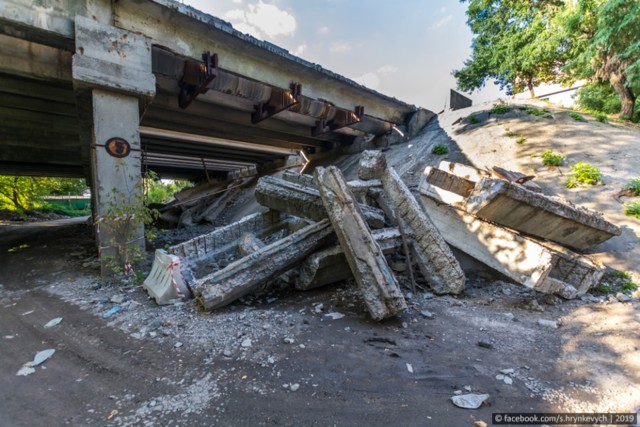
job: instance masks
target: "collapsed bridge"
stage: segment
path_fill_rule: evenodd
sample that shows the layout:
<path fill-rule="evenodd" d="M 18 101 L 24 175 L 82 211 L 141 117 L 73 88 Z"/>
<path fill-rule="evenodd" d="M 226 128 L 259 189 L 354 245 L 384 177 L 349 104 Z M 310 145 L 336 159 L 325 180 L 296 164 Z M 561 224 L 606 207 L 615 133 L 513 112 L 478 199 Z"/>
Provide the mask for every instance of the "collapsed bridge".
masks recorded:
<path fill-rule="evenodd" d="M 346 78 L 294 56 L 287 51 L 234 30 L 230 24 L 172 0 L 43 0 L 36 5 L 25 0 L 4 0 L 0 5 L 0 174 L 87 178 L 92 188 L 94 214 L 99 217 L 114 191 L 123 194 L 139 191 L 132 186 L 147 169 L 166 177 L 221 181 L 269 171 L 285 166 L 290 156 L 308 157 L 336 149 L 358 150 L 367 146 L 380 146 L 396 134 L 393 129 L 402 129 L 416 116 L 423 122 L 434 114 L 366 88 Z"/>

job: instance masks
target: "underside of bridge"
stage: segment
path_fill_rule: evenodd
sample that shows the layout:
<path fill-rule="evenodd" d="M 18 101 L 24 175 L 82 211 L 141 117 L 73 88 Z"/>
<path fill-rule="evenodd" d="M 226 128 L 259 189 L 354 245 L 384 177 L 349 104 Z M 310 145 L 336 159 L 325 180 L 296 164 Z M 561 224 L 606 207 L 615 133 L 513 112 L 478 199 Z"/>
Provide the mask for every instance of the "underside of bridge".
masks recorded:
<path fill-rule="evenodd" d="M 88 178 L 94 193 L 94 214 L 99 215 L 113 189 L 130 190 L 146 169 L 156 171 L 160 176 L 196 180 L 226 180 L 246 175 L 265 173 L 290 163 L 319 153 L 350 146 L 359 147 L 372 140 L 386 138 L 394 129 L 403 128 L 417 111 L 415 107 L 366 88 L 350 80 L 289 54 L 286 50 L 238 32 L 227 23 L 172 0 L 42 0 L 36 5 L 25 0 L 6 0 L 0 3 L 0 174 Z"/>

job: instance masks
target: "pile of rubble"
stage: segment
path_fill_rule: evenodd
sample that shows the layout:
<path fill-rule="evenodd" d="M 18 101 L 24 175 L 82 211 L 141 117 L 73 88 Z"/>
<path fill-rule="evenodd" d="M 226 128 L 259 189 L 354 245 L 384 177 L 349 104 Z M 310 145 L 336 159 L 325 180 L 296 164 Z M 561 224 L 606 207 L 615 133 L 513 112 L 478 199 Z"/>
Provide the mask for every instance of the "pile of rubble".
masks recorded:
<path fill-rule="evenodd" d="M 303 291 L 354 277 L 372 318 L 379 320 L 394 316 L 407 307 L 398 281 L 387 259 L 391 254 L 402 254 L 411 289 L 415 291 L 417 270 L 435 294 L 458 294 L 464 290 L 465 275 L 449 244 L 528 288 L 569 298 L 581 295 L 598 282 L 604 270 L 587 258 L 568 249 L 584 250 L 620 233 L 619 229 L 596 213 L 543 195 L 529 177 L 499 169 L 495 173 L 498 179 L 488 173 L 458 164 L 442 162 L 438 168 L 427 168 L 418 189 L 420 194 L 415 197 L 379 151 L 366 151 L 361 155 L 357 180 L 347 181 L 337 167 L 317 168 L 313 176 L 287 171 L 279 178 L 269 176 L 259 179 L 255 192 L 256 201 L 270 209 L 170 248 L 168 253 L 158 250 L 153 268 L 144 286 L 159 304 L 195 296 L 205 310 L 220 308 L 274 280 L 284 281 Z"/>

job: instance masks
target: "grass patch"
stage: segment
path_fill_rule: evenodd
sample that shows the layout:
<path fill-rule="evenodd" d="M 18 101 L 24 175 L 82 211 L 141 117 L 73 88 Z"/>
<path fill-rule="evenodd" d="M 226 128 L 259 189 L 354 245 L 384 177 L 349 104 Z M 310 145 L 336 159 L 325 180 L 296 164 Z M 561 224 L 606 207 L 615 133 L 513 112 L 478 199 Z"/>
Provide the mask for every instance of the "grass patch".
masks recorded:
<path fill-rule="evenodd" d="M 626 184 L 624 188 L 633 191 L 633 192 L 636 196 L 640 196 L 640 178 L 634 178 Z"/>
<path fill-rule="evenodd" d="M 498 115 L 504 114 L 510 111 L 511 109 L 507 104 L 503 103 L 499 103 L 499 104 L 494 105 L 492 109 L 491 108 L 490 113 L 495 114 L 500 114 Z"/>
<path fill-rule="evenodd" d="M 624 211 L 625 214 L 640 219 L 640 201 L 631 201 L 633 202 L 628 202 L 623 205 Z"/>
<path fill-rule="evenodd" d="M 577 121 L 580 121 L 585 122 L 586 120 L 583 116 L 575 112 L 570 112 L 569 111 L 568 116 Z"/>
<path fill-rule="evenodd" d="M 448 153 L 448 148 L 446 145 L 442 144 L 437 144 L 437 145 L 433 147 L 432 152 L 433 154 L 440 155 L 444 155 Z"/>
<path fill-rule="evenodd" d="M 524 144 L 526 142 L 526 138 L 521 136 L 516 139 L 516 143 L 520 145 Z"/>
<path fill-rule="evenodd" d="M 630 294 L 638 289 L 638 284 L 633 282 L 633 278 L 631 273 L 627 271 L 615 271 L 605 275 L 599 284 L 591 291 L 595 294 L 605 295 L 608 294 L 614 294 L 620 292 L 626 294 Z"/>
<path fill-rule="evenodd" d="M 565 162 L 565 156 L 559 153 L 556 153 L 549 149 L 543 152 L 541 156 L 543 164 L 549 166 L 562 166 Z"/>
<path fill-rule="evenodd" d="M 468 122 L 471 124 L 476 124 L 480 123 L 480 120 L 475 116 L 473 115 L 468 118 Z"/>
<path fill-rule="evenodd" d="M 91 215 L 91 208 L 89 207 L 82 209 L 76 209 L 71 206 L 66 206 L 53 204 L 45 202 L 41 208 L 36 210 L 43 212 L 53 213 L 70 217 L 78 217 Z"/>
<path fill-rule="evenodd" d="M 598 167 L 583 162 L 579 162 L 570 166 L 573 175 L 568 180 L 565 185 L 568 188 L 574 188 L 580 185 L 594 185 L 601 181 L 602 177 L 602 174 Z"/>
<path fill-rule="evenodd" d="M 545 109 L 541 109 L 529 107 L 530 108 L 525 108 L 525 112 L 531 115 L 538 117 L 549 118 L 553 118 L 552 114 L 549 111 Z"/>

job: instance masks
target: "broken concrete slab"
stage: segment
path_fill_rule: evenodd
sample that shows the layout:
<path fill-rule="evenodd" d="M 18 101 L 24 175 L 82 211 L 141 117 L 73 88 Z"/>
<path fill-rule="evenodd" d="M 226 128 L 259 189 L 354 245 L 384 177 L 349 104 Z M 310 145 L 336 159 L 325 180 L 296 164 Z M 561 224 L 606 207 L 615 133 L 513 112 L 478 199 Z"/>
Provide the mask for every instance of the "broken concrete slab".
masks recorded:
<path fill-rule="evenodd" d="M 385 196 L 390 200 L 399 221 L 404 221 L 406 227 L 414 238 L 414 259 L 422 273 L 429 283 L 435 294 L 458 294 L 464 290 L 465 282 L 465 276 L 458 262 L 445 241 L 436 228 L 425 214 L 416 200 L 394 169 L 388 168 L 382 179 Z"/>
<path fill-rule="evenodd" d="M 192 268 L 197 264 L 216 257 L 227 256 L 235 253 L 240 239 L 246 232 L 255 233 L 259 238 L 290 227 L 290 220 L 279 212 L 272 210 L 266 212 L 253 214 L 243 218 L 239 221 L 217 229 L 210 233 L 205 234 L 169 248 L 169 252 L 179 257 L 185 266 Z"/>
<path fill-rule="evenodd" d="M 353 276 L 344 252 L 340 244 L 332 247 L 316 252 L 306 258 L 299 268 L 300 272 L 295 284 L 296 289 L 301 290 L 308 290 L 345 280 Z M 384 254 L 393 253 L 402 246 L 402 240 L 399 230 L 392 228 L 384 228 L 386 229 L 373 230 L 372 234 Z"/>
<path fill-rule="evenodd" d="M 260 179 L 256 188 L 255 193 L 256 200 L 262 205 L 275 210 L 306 218 L 317 221 L 327 218 L 327 214 L 321 199 L 320 194 L 317 189 L 276 178 L 268 176 Z M 380 228 L 384 227 L 384 216 L 383 211 L 360 203 L 359 208 L 368 224 L 371 228 Z"/>
<path fill-rule="evenodd" d="M 348 185 L 350 189 L 354 194 L 359 193 L 365 193 L 373 188 L 379 188 L 383 185 L 379 179 L 365 180 L 360 179 L 348 181 Z M 309 187 L 316 188 L 313 176 L 290 171 L 285 171 L 282 176 L 282 180 Z"/>
<path fill-rule="evenodd" d="M 211 310 L 222 307 L 255 290 L 263 283 L 284 273 L 300 262 L 314 251 L 329 243 L 335 238 L 329 220 L 324 220 L 307 226 L 284 238 L 264 247 L 259 250 L 239 259 L 220 270 L 196 280 L 193 289 L 197 299 L 205 310 Z"/>
<path fill-rule="evenodd" d="M 533 239 L 524 237 L 508 229 L 477 218 L 461 210 L 445 204 L 426 196 L 420 196 L 419 201 L 428 216 L 448 243 L 488 266 L 526 287 L 546 293 L 553 293 L 568 299 L 582 295 L 598 282 L 603 272 L 602 268 L 587 258 L 555 245 L 548 247 Z"/>
<path fill-rule="evenodd" d="M 364 220 L 342 173 L 338 168 L 331 166 L 327 168 L 317 168 L 314 174 L 314 178 L 321 195 L 322 200 L 349 265 L 371 315 L 374 319 L 379 320 L 394 316 L 407 307 L 403 295 L 379 245 L 377 244 Z"/>
<path fill-rule="evenodd" d="M 588 249 L 621 233 L 620 228 L 606 220 L 601 214 L 568 203 L 564 203 L 542 194 L 530 191 L 519 185 L 505 181 L 492 179 L 483 179 L 475 185 L 475 189 L 465 202 L 465 210 L 478 217 L 535 236 L 555 242 L 573 248 L 583 250 Z"/>

